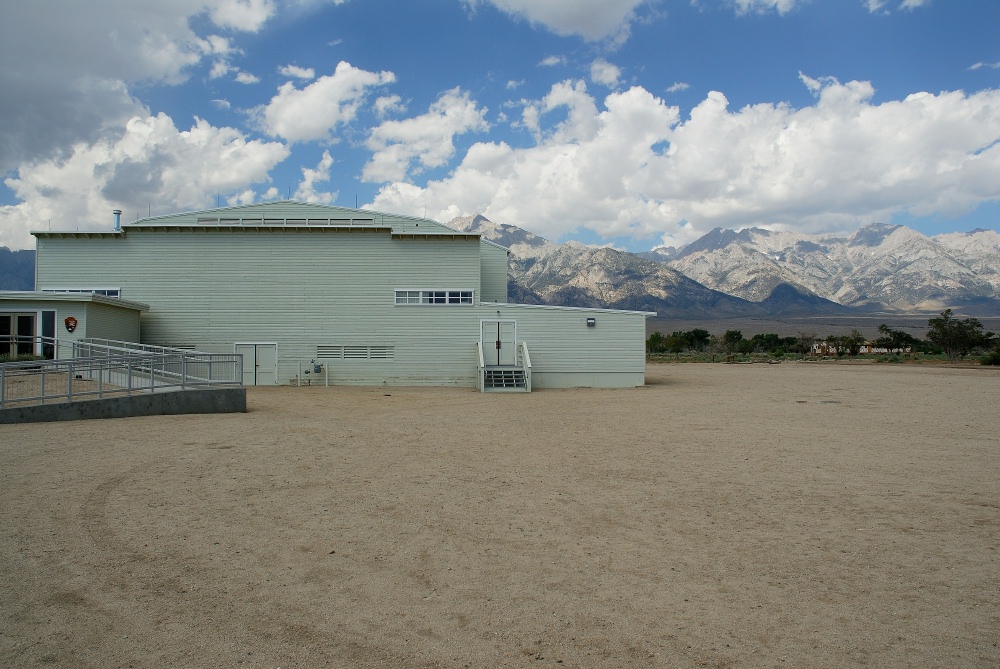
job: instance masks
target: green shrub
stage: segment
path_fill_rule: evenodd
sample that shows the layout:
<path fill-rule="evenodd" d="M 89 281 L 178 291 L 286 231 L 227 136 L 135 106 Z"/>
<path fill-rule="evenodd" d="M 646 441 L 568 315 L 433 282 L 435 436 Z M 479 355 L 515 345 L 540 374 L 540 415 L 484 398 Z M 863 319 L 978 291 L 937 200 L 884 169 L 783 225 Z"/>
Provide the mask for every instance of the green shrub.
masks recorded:
<path fill-rule="evenodd" d="M 31 361 L 44 359 L 39 356 L 31 354 L 5 354 L 0 356 L 0 363 L 14 362 Z"/>
<path fill-rule="evenodd" d="M 984 356 L 980 360 L 981 365 L 1000 365 L 1000 344 L 988 354 Z"/>

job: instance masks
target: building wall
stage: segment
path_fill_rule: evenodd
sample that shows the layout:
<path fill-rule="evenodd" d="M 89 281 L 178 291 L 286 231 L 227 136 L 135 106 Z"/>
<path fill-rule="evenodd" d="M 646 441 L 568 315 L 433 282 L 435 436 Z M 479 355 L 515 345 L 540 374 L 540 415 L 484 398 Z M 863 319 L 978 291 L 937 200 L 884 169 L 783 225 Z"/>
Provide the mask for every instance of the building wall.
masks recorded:
<path fill-rule="evenodd" d="M 97 337 L 125 341 L 139 341 L 139 331 L 140 315 L 136 310 L 81 300 L 54 300 L 50 299 L 5 301 L 0 294 L 0 313 L 35 313 L 35 336 L 41 335 L 42 311 L 55 311 L 55 336 L 57 340 L 58 357 L 67 358 L 72 356 L 72 343 L 88 337 Z M 77 325 L 73 333 L 66 330 L 65 321 L 67 317 L 77 318 Z"/>
<path fill-rule="evenodd" d="M 517 323 L 516 340 L 527 344 L 532 366 L 532 384 L 534 388 L 593 387 L 623 387 L 643 385 L 645 372 L 645 315 L 641 312 L 506 304 L 502 305 L 482 305 L 483 319 L 496 319 L 513 320 Z M 586 325 L 589 318 L 595 319 L 594 327 Z"/>
<path fill-rule="evenodd" d="M 508 302 L 508 274 L 507 249 L 483 240 L 481 251 L 481 300 L 491 302 Z"/>
<path fill-rule="evenodd" d="M 37 234 L 37 287 L 120 287 L 122 298 L 151 305 L 141 318 L 142 343 L 189 347 L 208 352 L 233 353 L 235 343 L 277 343 L 279 385 L 295 378 L 301 366 L 316 361 L 326 366 L 332 383 L 404 385 L 476 385 L 482 320 L 516 320 L 518 341 L 526 341 L 533 364 L 533 387 L 642 386 L 645 366 L 645 315 L 641 313 L 507 304 L 507 251 L 473 236 L 440 234 L 447 229 L 433 222 L 386 215 L 374 223 L 340 227 L 257 227 L 242 222 L 206 224 L 199 217 L 258 216 L 256 208 L 237 208 L 156 218 L 179 227 L 138 227 L 113 234 Z M 472 290 L 475 305 L 395 304 L 395 290 Z M 96 310 L 82 336 L 124 338 L 109 334 L 129 325 Z M 310 206 L 266 205 L 262 217 L 310 215 Z M 318 207 L 316 216 L 340 216 L 340 209 Z M 595 327 L 586 327 L 587 317 L 595 319 Z M 354 210 L 343 210 L 343 216 L 360 214 Z"/>
<path fill-rule="evenodd" d="M 140 316 L 139 312 L 119 308 L 94 302 L 87 305 L 87 314 L 85 336 L 89 338 L 100 338 L 118 341 L 133 342 L 140 342 Z M 63 323 L 57 318 L 57 330 Z"/>
<path fill-rule="evenodd" d="M 129 231 L 115 238 L 38 238 L 38 286 L 104 285 L 121 287 L 121 297 L 152 305 L 142 317 L 142 342 L 154 344 L 195 347 L 208 352 L 232 352 L 234 342 L 278 342 L 278 383 L 285 383 L 296 375 L 299 363 L 316 359 L 321 347 L 342 346 L 391 347 L 392 358 L 326 359 L 335 382 L 380 383 L 474 384 L 478 324 L 471 305 L 395 305 L 395 290 L 471 290 L 480 294 L 480 240 L 455 237 L 395 239 L 385 230 L 338 231 L 328 228 L 308 231 L 251 229 L 247 231 Z M 456 340 L 468 349 L 466 358 L 456 352 Z"/>

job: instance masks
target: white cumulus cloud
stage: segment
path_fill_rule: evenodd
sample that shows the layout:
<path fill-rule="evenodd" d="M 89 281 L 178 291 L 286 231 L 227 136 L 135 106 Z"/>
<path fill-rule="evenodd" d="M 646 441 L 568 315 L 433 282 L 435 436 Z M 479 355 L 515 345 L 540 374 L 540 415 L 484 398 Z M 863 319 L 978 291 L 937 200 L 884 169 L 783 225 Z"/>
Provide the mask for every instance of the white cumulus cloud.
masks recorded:
<path fill-rule="evenodd" d="M 0 175 L 18 166 L 20 162 L 64 151 L 76 141 L 95 141 L 108 129 L 120 128 L 127 119 L 145 110 L 129 93 L 129 86 L 135 83 L 181 84 L 195 67 L 207 61 L 215 64 L 214 76 L 229 72 L 228 59 L 235 53 L 228 38 L 215 34 L 218 30 L 257 32 L 277 10 L 277 2 L 270 0 L 172 0 L 168 2 L 103 0 L 46 0 L 42 2 L 7 2 L 0 4 L 0 63 L 17 65 L 0 67 Z"/>
<path fill-rule="evenodd" d="M 497 221 L 513 223 L 555 239 L 585 227 L 607 238 L 657 236 L 672 244 L 687 242 L 717 226 L 736 228 L 752 226 L 820 232 L 849 230 L 866 223 L 888 220 L 893 214 L 960 216 L 983 202 L 1000 200 L 1000 91 L 924 93 L 875 104 L 871 83 L 802 76 L 816 96 L 816 103 L 802 108 L 767 103 L 731 110 L 723 93 L 711 92 L 687 117 L 640 87 L 609 95 L 600 107 L 579 81 L 555 85 L 545 100 L 533 106 L 536 144 L 520 149 L 501 143 L 475 143 L 448 178 L 428 182 L 425 187 L 396 183 L 383 186 L 373 205 L 396 211 L 423 212 L 445 221 L 458 214 L 481 212 Z M 549 110 L 565 108 L 566 117 L 546 127 Z"/>
<path fill-rule="evenodd" d="M 618 82 L 621 75 L 621 69 L 602 58 L 598 58 L 591 63 L 590 70 L 590 77 L 592 82 L 613 88 Z"/>
<path fill-rule="evenodd" d="M 399 95 L 380 96 L 376 99 L 374 106 L 376 114 L 379 118 L 383 118 L 391 114 L 402 113 L 406 111 L 406 106 Z"/>
<path fill-rule="evenodd" d="M 260 78 L 255 75 L 244 71 L 239 71 L 234 79 L 237 83 L 246 84 L 255 84 L 260 82 Z"/>
<path fill-rule="evenodd" d="M 334 161 L 329 151 L 324 151 L 321 159 L 315 168 L 302 168 L 302 178 L 293 197 L 299 201 L 327 204 L 333 203 L 337 199 L 338 192 L 322 192 L 316 190 L 316 184 L 330 181 L 330 170 Z"/>
<path fill-rule="evenodd" d="M 221 0 L 209 9 L 209 15 L 214 23 L 218 26 L 242 31 L 257 32 L 263 25 L 275 12 L 275 4 L 270 0 Z"/>
<path fill-rule="evenodd" d="M 488 2 L 506 13 L 544 26 L 554 33 L 562 35 L 578 35 L 590 41 L 609 39 L 621 41 L 629 35 L 631 23 L 636 19 L 636 10 L 643 5 L 651 4 L 650 0 L 464 0 L 471 6 L 484 2 Z"/>
<path fill-rule="evenodd" d="M 804 0 L 732 0 L 738 14 L 755 13 L 762 13 L 773 10 L 782 15 L 791 11 L 797 6 L 802 4 Z"/>
<path fill-rule="evenodd" d="M 884 8 L 888 5 L 893 4 L 890 0 L 864 0 L 864 4 L 871 13 L 883 13 L 888 14 L 889 10 Z M 905 10 L 910 10 L 930 4 L 930 0 L 898 0 L 898 9 Z"/>
<path fill-rule="evenodd" d="M 162 113 L 154 116 L 136 116 L 129 120 L 118 134 L 91 143 L 79 142 L 62 159 L 44 159 L 22 165 L 15 176 L 6 179 L 5 183 L 22 202 L 0 207 L 0 244 L 18 248 L 32 245 L 28 230 L 36 229 L 76 230 L 109 228 L 110 211 L 121 208 L 127 217 L 145 214 L 148 208 L 161 212 L 200 208 L 213 204 L 215 195 L 245 192 L 249 186 L 266 182 L 271 169 L 288 156 L 288 148 L 281 143 L 249 140 L 235 128 L 215 127 L 198 118 L 189 130 L 178 131 L 170 117 Z"/>
<path fill-rule="evenodd" d="M 287 82 L 278 88 L 278 92 L 265 107 L 258 110 L 258 116 L 262 127 L 268 134 L 294 142 L 331 139 L 331 134 L 337 127 L 352 121 L 367 97 L 369 89 L 395 82 L 395 75 L 390 72 L 369 72 L 342 61 L 337 65 L 333 74 L 320 77 L 302 89 L 297 89 L 293 83 Z"/>
<path fill-rule="evenodd" d="M 291 77 L 304 80 L 312 80 L 315 76 L 315 70 L 312 68 L 305 68 L 294 65 L 286 65 L 279 68 L 279 73 L 287 77 Z"/>
<path fill-rule="evenodd" d="M 441 167 L 455 155 L 454 136 L 473 131 L 485 131 L 489 127 L 484 117 L 487 110 L 478 106 L 467 93 L 456 88 L 442 94 L 431 106 L 427 113 L 410 119 L 386 121 L 372 130 L 366 145 L 374 154 L 362 172 L 364 180 L 377 182 L 397 180 L 404 181 L 417 162 L 416 172 L 426 168 Z"/>

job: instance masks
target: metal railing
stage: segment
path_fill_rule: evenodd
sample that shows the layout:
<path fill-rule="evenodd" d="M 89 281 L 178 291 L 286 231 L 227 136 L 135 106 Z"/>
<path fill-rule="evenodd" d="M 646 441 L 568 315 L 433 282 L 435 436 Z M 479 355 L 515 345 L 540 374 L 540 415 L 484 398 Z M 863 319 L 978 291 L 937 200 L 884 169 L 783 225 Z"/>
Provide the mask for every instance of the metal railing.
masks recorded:
<path fill-rule="evenodd" d="M 485 367 L 484 354 L 482 345 L 482 341 L 477 342 L 478 360 L 478 388 L 480 392 L 483 392 L 485 388 Z"/>
<path fill-rule="evenodd" d="M 215 354 L 119 342 L 86 340 L 74 343 L 74 357 L 69 359 L 24 361 L 0 364 L 0 409 L 21 406 L 148 393 L 166 390 L 225 385 L 242 385 L 242 354 Z"/>
<path fill-rule="evenodd" d="M 60 351 L 69 351 L 64 342 L 59 341 L 55 338 L 31 335 L 6 335 L 0 335 L 0 361 L 14 361 L 20 357 L 41 357 L 47 359 L 57 358 Z"/>
<path fill-rule="evenodd" d="M 531 362 L 526 341 L 522 341 L 519 346 L 521 355 L 520 356 L 522 369 L 524 373 L 526 389 L 530 394 L 531 390 Z"/>

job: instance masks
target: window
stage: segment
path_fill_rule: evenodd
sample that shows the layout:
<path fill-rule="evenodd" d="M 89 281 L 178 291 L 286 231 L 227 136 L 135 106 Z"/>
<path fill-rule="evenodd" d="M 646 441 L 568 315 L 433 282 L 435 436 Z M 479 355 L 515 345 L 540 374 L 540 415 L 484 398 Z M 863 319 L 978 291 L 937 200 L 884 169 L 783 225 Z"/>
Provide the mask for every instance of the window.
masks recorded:
<path fill-rule="evenodd" d="M 395 305 L 402 305 L 431 304 L 438 305 L 473 305 L 473 291 L 453 290 L 395 290 Z"/>
<path fill-rule="evenodd" d="M 40 292 L 67 293 L 86 293 L 118 298 L 120 296 L 121 288 L 43 288 Z"/>

